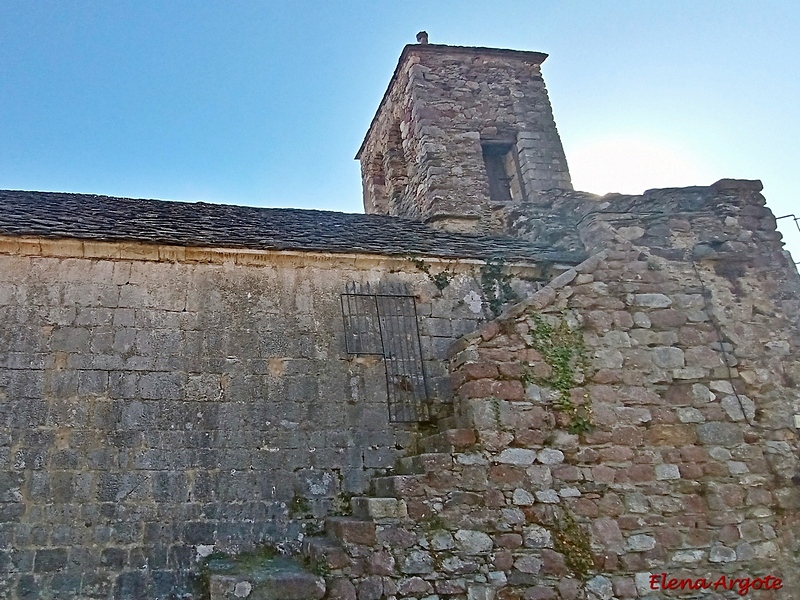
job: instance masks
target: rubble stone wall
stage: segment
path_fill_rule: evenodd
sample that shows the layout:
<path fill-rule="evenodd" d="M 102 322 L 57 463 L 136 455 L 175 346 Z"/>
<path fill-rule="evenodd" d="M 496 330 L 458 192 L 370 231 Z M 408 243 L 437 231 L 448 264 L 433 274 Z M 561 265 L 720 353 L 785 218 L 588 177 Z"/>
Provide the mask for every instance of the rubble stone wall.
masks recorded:
<path fill-rule="evenodd" d="M 613 598 L 794 598 L 799 585 L 797 567 L 800 488 L 796 415 L 800 412 L 799 275 L 782 251 L 756 182 L 726 182 L 710 187 L 653 192 L 652 214 L 594 214 L 583 220 L 576 233 L 594 256 L 452 346 L 451 372 L 457 397 L 455 417 L 441 422 L 440 433 L 422 441 L 420 454 L 401 461 L 391 477 L 374 479 L 372 520 L 337 525 L 347 556 L 329 576 L 329 599 L 376 600 L 381 597 L 504 600 L 609 600 Z M 384 507 L 382 497 L 401 499 Z M 635 205 L 639 198 L 618 198 Z"/>
<path fill-rule="evenodd" d="M 603 473 L 607 492 L 594 500 L 597 510 L 584 500 L 566 500 L 587 513 L 586 532 L 593 531 L 593 550 L 604 549 L 607 559 L 594 558 L 598 570 L 639 579 L 639 595 L 646 596 L 645 574 L 663 572 L 708 577 L 710 573 L 757 577 L 771 574 L 783 577 L 787 598 L 797 589 L 798 440 L 796 415 L 800 412 L 800 279 L 787 254 L 783 253 L 773 215 L 765 205 L 760 182 L 723 180 L 709 187 L 651 190 L 640 196 L 610 195 L 587 202 L 585 195 L 553 194 L 552 214 L 574 215 L 575 230 L 587 250 L 611 249 L 591 276 L 579 273 L 557 296 L 548 310 L 566 310 L 573 325 L 582 329 L 593 367 L 572 400 L 579 405 L 583 396 L 592 410 L 595 429 L 581 437 L 575 456 L 589 456 L 596 461 L 591 467 L 581 459 L 572 461 L 589 485 L 591 472 Z M 532 322 L 522 315 L 515 322 L 516 334 L 525 339 Z M 644 534 L 656 541 L 651 549 L 635 548 Z M 531 232 L 546 222 L 534 219 L 528 222 Z M 518 223 L 525 229 L 524 211 L 517 211 Z M 548 209 L 540 206 L 528 212 L 540 214 Z M 607 517 L 618 521 L 604 530 Z M 610 557 L 608 569 L 600 566 Z"/>
<path fill-rule="evenodd" d="M 611 250 L 595 269 L 581 268 L 568 274 L 572 281 L 560 289 L 545 288 L 507 318 L 486 328 L 454 357 L 462 422 L 477 429 L 477 445 L 504 497 L 504 511 L 520 511 L 516 530 L 523 545 L 511 553 L 523 566 L 531 562 L 540 568 L 537 578 L 525 583 L 517 565 L 504 573 L 513 590 L 505 597 L 568 598 L 661 598 L 661 572 L 678 579 L 782 578 L 786 595 L 796 588 L 797 514 L 800 496 L 792 478 L 798 471 L 796 431 L 792 416 L 797 400 L 796 383 L 787 372 L 798 367 L 797 359 L 769 357 L 769 348 L 797 348 L 797 324 L 774 313 L 777 336 L 753 323 L 719 321 L 711 298 L 725 290 L 709 273 L 658 261 L 632 245 Z M 558 386 L 558 354 L 547 356 L 549 341 L 559 347 L 558 328 L 581 333 L 586 362 L 575 361 L 574 380 L 566 390 Z M 748 345 L 735 338 L 746 330 L 762 349 L 759 357 L 749 355 Z M 525 549 L 529 529 L 548 541 L 539 551 Z M 782 597 L 762 590 L 747 597 Z M 756 381 L 758 372 L 771 374 L 769 383 Z M 784 360 L 786 368 L 772 370 L 769 363 Z M 722 594 L 718 597 L 737 597 L 738 590 Z M 582 578 L 584 593 L 573 590 Z"/>

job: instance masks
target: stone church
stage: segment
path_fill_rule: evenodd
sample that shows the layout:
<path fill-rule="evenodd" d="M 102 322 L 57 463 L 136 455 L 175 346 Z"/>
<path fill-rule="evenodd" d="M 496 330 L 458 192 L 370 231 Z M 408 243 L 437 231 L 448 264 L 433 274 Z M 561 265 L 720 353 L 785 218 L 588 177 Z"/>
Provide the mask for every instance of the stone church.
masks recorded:
<path fill-rule="evenodd" d="M 640 195 L 594 195 L 574 190 L 540 70 L 545 53 L 427 44 L 425 38 L 405 48 L 359 151 L 366 214 L 258 208 L 24 191 L 0 191 L 0 599 L 357 600 L 585 600 L 685 598 L 800 598 L 798 519 L 800 500 L 797 428 L 800 424 L 800 281 L 756 181 L 725 179 L 706 187 L 649 190 Z"/>

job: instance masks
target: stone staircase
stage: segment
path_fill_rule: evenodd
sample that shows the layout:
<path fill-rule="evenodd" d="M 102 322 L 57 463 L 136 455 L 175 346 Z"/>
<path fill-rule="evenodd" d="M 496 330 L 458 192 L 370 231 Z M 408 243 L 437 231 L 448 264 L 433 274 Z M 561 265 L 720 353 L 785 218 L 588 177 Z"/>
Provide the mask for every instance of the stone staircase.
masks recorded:
<path fill-rule="evenodd" d="M 209 561 L 211 600 L 318 600 L 324 597 L 340 600 L 353 600 L 356 596 L 352 584 L 347 582 L 348 575 L 358 573 L 361 568 L 355 564 L 362 558 L 373 554 L 379 546 L 378 526 L 391 526 L 406 531 L 409 537 L 417 521 L 430 516 L 430 511 L 423 501 L 429 488 L 453 488 L 448 473 L 454 463 L 452 453 L 464 451 L 476 442 L 475 430 L 451 428 L 422 438 L 418 443 L 419 453 L 398 459 L 392 475 L 373 478 L 370 496 L 353 497 L 350 502 L 351 515 L 328 517 L 325 522 L 325 534 L 304 539 L 301 553 L 303 565 L 284 556 L 255 562 L 233 558 Z M 376 567 L 386 575 L 392 574 L 393 563 Z M 325 576 L 330 579 L 326 589 Z"/>
<path fill-rule="evenodd" d="M 263 558 L 259 559 L 235 557 L 210 560 L 207 566 L 209 570 L 209 588 L 211 600 L 240 600 L 246 598 L 250 600 L 319 600 L 324 596 L 326 588 L 324 579 L 309 572 L 296 562 L 286 557 Z"/>
<path fill-rule="evenodd" d="M 470 429 L 447 429 L 421 439 L 418 445 L 420 453 L 397 460 L 393 475 L 377 477 L 372 480 L 372 495 L 351 498 L 352 515 L 330 517 L 326 519 L 324 536 L 306 538 L 301 552 L 313 571 L 323 573 L 346 572 L 356 559 L 374 552 L 380 541 L 377 534 L 378 526 L 390 526 L 407 530 L 410 536 L 416 522 L 431 515 L 421 500 L 426 496 L 426 488 L 437 487 L 437 482 L 445 478 L 453 463 L 452 453 L 464 451 L 476 442 L 475 431 Z M 329 593 L 328 598 L 344 600 L 352 596 L 348 594 Z"/>

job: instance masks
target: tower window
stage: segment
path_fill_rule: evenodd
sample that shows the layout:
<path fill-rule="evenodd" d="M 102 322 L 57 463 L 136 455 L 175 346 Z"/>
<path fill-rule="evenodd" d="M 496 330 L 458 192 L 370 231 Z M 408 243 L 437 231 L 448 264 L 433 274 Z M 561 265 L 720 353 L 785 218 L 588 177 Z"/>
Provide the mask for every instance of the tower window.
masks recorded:
<path fill-rule="evenodd" d="M 524 194 L 519 173 L 518 161 L 513 143 L 504 141 L 483 141 L 482 146 L 482 152 L 489 182 L 490 198 L 492 202 L 508 203 L 514 200 L 522 202 Z"/>

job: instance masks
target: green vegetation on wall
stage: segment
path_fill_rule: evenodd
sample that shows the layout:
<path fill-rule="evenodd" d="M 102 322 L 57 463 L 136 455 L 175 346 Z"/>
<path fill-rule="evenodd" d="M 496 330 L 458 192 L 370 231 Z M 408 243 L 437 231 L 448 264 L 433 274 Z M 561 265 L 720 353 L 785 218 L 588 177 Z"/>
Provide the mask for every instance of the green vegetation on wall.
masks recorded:
<path fill-rule="evenodd" d="M 582 331 L 571 329 L 563 315 L 555 326 L 538 314 L 528 317 L 529 331 L 527 341 L 529 346 L 538 351 L 551 370 L 549 375 L 537 377 L 528 370 L 523 377 L 523 383 L 536 383 L 556 390 L 559 395 L 556 402 L 557 408 L 569 417 L 568 430 L 572 433 L 580 433 L 590 430 L 592 426 L 591 406 L 587 404 L 577 405 L 572 400 L 572 390 L 580 386 L 587 363 Z"/>
<path fill-rule="evenodd" d="M 484 301 L 487 305 L 493 316 L 496 317 L 501 313 L 504 305 L 519 300 L 519 297 L 510 285 L 511 276 L 503 273 L 504 261 L 502 258 L 492 258 L 484 264 L 480 271 L 480 283 Z"/>
<path fill-rule="evenodd" d="M 568 509 L 562 507 L 555 517 L 551 526 L 555 551 L 564 555 L 567 567 L 576 575 L 585 580 L 594 565 L 589 541 L 590 536 L 581 529 Z"/>
<path fill-rule="evenodd" d="M 444 290 L 448 286 L 455 275 L 454 271 L 448 266 L 443 270 L 437 273 L 433 274 L 429 265 L 420 259 L 409 257 L 408 259 L 416 268 L 424 273 L 440 292 Z"/>

